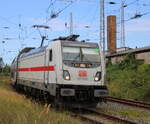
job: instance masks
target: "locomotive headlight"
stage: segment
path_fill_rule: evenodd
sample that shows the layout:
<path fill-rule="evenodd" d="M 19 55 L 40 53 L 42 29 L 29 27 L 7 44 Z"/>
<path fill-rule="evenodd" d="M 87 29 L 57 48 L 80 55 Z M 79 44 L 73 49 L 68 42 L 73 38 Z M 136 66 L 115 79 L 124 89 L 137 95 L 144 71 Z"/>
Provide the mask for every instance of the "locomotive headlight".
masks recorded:
<path fill-rule="evenodd" d="M 94 78 L 95 81 L 99 81 L 101 78 L 101 72 L 97 72 Z"/>
<path fill-rule="evenodd" d="M 64 70 L 63 73 L 63 78 L 66 80 L 70 80 L 70 75 L 68 71 L 66 70 Z"/>
<path fill-rule="evenodd" d="M 65 77 L 66 80 L 70 80 L 70 77 L 68 76 Z"/>
<path fill-rule="evenodd" d="M 95 77 L 95 81 L 99 81 L 99 78 L 97 77 Z"/>

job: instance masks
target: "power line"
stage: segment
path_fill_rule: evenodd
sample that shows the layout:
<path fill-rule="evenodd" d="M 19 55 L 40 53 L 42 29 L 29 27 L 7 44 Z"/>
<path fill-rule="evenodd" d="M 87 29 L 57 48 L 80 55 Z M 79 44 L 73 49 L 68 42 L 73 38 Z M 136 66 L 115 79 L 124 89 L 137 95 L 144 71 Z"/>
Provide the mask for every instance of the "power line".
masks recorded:
<path fill-rule="evenodd" d="M 56 0 L 54 1 L 51 0 L 50 4 L 46 10 L 47 14 L 48 13 L 50 8 L 56 3 Z"/>
<path fill-rule="evenodd" d="M 1 19 L 9 23 L 10 24 L 17 26 L 17 24 L 4 17 L 0 16 Z"/>
<path fill-rule="evenodd" d="M 58 17 L 59 14 L 61 13 L 75 2 L 70 2 L 70 4 L 69 4 L 62 9 L 55 13 L 56 12 L 51 11 L 51 13 L 50 17 L 46 22 L 47 24 L 49 20 L 50 22 L 50 20 L 55 18 Z"/>

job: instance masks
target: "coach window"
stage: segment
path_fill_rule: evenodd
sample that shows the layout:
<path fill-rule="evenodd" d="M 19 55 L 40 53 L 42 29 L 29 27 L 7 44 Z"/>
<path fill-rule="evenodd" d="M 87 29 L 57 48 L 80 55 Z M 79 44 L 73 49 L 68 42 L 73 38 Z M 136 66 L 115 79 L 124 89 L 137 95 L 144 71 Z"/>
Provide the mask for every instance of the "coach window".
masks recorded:
<path fill-rule="evenodd" d="M 52 50 L 50 50 L 49 55 L 49 61 L 52 61 Z"/>

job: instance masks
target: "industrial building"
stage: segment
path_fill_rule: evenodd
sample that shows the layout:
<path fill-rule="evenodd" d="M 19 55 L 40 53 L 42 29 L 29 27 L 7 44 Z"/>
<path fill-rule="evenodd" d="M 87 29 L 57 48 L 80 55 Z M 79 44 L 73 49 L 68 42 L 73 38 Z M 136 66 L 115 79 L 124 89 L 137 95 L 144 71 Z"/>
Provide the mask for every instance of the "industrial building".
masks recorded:
<path fill-rule="evenodd" d="M 136 54 L 135 55 L 136 59 L 139 60 L 143 60 L 145 63 L 150 64 L 150 46 L 146 47 L 133 49 L 129 48 L 124 49 L 126 48 L 123 49 L 122 47 L 122 51 L 119 47 L 118 52 L 116 48 L 116 53 L 106 53 L 106 56 L 107 60 L 110 59 L 112 63 L 113 64 L 114 64 L 123 60 L 124 56 L 130 53 Z"/>

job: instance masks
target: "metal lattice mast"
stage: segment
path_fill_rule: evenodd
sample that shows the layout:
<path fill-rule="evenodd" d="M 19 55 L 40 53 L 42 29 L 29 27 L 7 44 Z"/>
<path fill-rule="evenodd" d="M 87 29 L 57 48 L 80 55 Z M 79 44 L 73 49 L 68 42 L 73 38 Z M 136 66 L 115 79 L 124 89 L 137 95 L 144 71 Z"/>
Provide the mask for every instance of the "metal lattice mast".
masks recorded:
<path fill-rule="evenodd" d="M 104 6 L 104 0 L 100 0 L 100 44 L 102 45 L 103 49 L 104 52 L 105 50 L 105 19 Z"/>
<path fill-rule="evenodd" d="M 124 16 L 124 10 L 125 4 L 124 6 L 124 1 L 122 0 L 121 3 L 121 47 L 125 47 L 125 24 L 124 21 L 125 23 Z"/>
<path fill-rule="evenodd" d="M 102 78 L 103 76 L 102 81 L 104 84 L 105 80 L 105 76 L 106 72 L 105 68 L 106 64 L 105 59 L 105 19 L 104 4 L 104 0 L 100 0 L 100 41 L 99 42 L 101 43 L 99 43 L 103 48 L 103 53 L 101 55 L 102 59 L 101 57 L 102 63 L 102 69 L 103 73 L 101 74 L 103 74 Z"/>
<path fill-rule="evenodd" d="M 73 15 L 74 14 L 70 13 L 70 35 L 74 34 L 73 33 Z"/>

